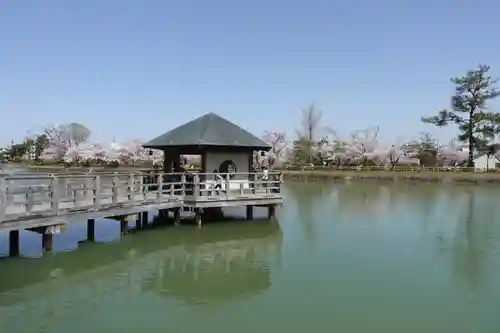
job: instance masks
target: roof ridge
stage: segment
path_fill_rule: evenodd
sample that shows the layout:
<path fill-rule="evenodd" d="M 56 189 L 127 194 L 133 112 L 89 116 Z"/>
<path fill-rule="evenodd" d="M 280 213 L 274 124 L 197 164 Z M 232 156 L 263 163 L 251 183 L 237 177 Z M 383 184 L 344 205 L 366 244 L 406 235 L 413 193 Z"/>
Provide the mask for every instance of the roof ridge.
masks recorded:
<path fill-rule="evenodd" d="M 212 112 L 210 112 L 201 117 L 208 119 L 202 124 L 204 125 L 199 135 L 198 143 L 202 144 L 205 140 L 205 135 L 213 118 L 214 113 Z"/>

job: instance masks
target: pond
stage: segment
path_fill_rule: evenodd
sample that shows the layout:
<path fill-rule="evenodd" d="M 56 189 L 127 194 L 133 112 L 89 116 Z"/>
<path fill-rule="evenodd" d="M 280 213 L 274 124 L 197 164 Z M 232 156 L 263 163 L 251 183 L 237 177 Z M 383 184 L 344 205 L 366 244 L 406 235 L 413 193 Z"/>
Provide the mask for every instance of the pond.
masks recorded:
<path fill-rule="evenodd" d="M 85 221 L 76 222 L 54 238 L 54 252 L 40 255 L 40 235 L 22 232 L 21 255 L 40 259 L 0 259 L 0 321 L 4 332 L 159 332 L 374 332 L 482 332 L 500 332 L 500 189 L 492 187 L 399 184 L 355 183 L 289 183 L 285 185 L 285 204 L 278 212 L 278 221 L 238 221 L 207 224 L 201 229 L 190 226 L 169 227 L 159 226 L 120 237 L 118 221 L 106 220 L 96 222 L 97 244 L 85 242 Z M 7 254 L 7 234 L 0 234 L 0 253 Z"/>

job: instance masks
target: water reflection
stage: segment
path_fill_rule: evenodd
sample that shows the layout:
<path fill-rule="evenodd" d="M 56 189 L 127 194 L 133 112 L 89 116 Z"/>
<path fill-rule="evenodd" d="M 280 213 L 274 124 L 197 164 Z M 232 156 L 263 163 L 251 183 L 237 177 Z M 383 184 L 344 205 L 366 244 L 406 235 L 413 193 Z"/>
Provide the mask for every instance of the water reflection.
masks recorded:
<path fill-rule="evenodd" d="M 493 202 L 494 206 L 489 208 L 491 204 L 486 198 L 480 199 L 483 193 L 469 189 L 466 193 L 466 198 L 462 202 L 462 207 L 456 228 L 456 234 L 452 242 L 453 275 L 457 281 L 473 291 L 483 283 L 488 269 L 487 260 L 487 255 L 489 251 L 490 239 L 494 232 L 491 227 L 496 223 L 500 222 L 495 216 L 493 212 L 498 211 L 496 202 Z"/>
<path fill-rule="evenodd" d="M 312 183 L 295 183 L 288 183 L 284 190 L 284 194 L 287 199 L 286 205 L 296 208 L 296 215 L 300 219 L 306 244 L 309 250 L 313 249 L 315 240 L 317 236 L 316 225 L 317 215 L 319 212 L 321 218 L 328 217 L 329 214 L 325 214 L 325 210 L 322 206 L 325 198 L 327 198 L 333 187 L 333 183 L 326 182 Z"/>
<path fill-rule="evenodd" d="M 497 187 L 361 183 L 341 184 L 323 182 L 304 184 L 285 184 L 286 201 L 279 213 L 279 225 L 263 221 L 209 224 L 200 229 L 187 227 L 144 230 L 110 244 L 81 244 L 78 250 L 68 253 L 57 253 L 39 260 L 7 260 L 0 262 L 0 279 L 0 321 L 5 331 L 84 332 L 96 327 L 95 331 L 152 332 L 236 331 L 249 332 L 273 330 L 291 332 L 317 331 L 366 332 L 371 330 L 389 332 L 498 332 L 500 299 L 500 208 Z"/>
<path fill-rule="evenodd" d="M 266 221 L 255 221 L 244 223 L 211 225 L 200 229 L 186 227 L 145 230 L 118 242 L 106 244 L 87 244 L 72 252 L 60 253 L 37 260 L 7 260 L 2 263 L 2 272 L 9 272 L 0 276 L 0 312 L 2 327 L 8 332 L 35 331 L 40 327 L 53 324 L 57 320 L 86 311 L 110 299 L 130 299 L 149 292 L 166 297 L 171 296 L 182 302 L 194 303 L 236 300 L 265 291 L 271 285 L 270 264 L 279 261 L 282 239 L 281 231 L 277 223 Z"/>

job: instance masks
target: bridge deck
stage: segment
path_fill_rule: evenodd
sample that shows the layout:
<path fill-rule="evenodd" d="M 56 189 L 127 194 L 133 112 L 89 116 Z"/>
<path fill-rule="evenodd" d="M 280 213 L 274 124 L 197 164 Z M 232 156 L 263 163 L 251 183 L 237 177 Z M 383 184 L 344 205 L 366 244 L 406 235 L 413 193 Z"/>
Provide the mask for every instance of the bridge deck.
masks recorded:
<path fill-rule="evenodd" d="M 92 219 L 132 214 L 155 209 L 166 209 L 186 207 L 198 208 L 252 205 L 270 205 L 283 203 L 283 199 L 280 193 L 280 185 L 283 179 L 277 174 L 269 174 L 267 179 L 261 174 L 190 174 L 138 173 L 61 174 L 43 175 L 32 174 L 14 175 L 0 174 L 0 230 L 24 229 L 66 223 L 69 218 Z"/>

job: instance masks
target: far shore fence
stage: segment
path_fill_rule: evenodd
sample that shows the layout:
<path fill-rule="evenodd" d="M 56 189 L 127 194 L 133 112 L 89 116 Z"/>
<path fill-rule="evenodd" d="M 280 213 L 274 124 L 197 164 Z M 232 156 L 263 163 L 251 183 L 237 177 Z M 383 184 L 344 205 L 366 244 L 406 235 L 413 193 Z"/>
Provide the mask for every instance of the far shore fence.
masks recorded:
<path fill-rule="evenodd" d="M 301 166 L 296 166 L 277 168 L 275 169 L 282 171 L 287 172 L 419 172 L 423 173 L 444 172 L 477 172 L 482 173 L 486 172 L 491 173 L 500 173 L 500 169 L 492 167 L 493 168 L 472 168 L 464 167 L 430 166 L 409 166 L 397 165 L 393 167 L 391 166 Z"/>
<path fill-rule="evenodd" d="M 426 173 L 454 172 L 495 173 L 500 173 L 500 168 L 490 167 L 492 168 L 474 168 L 446 166 L 427 166 L 397 165 L 395 166 L 299 166 L 277 167 L 270 168 L 275 171 L 290 172 L 296 173 L 297 172 L 403 172 Z M 142 174 L 147 176 L 148 174 L 162 172 L 158 169 L 136 168 L 126 168 L 122 169 L 118 168 L 100 168 L 96 169 L 92 168 L 85 168 L 75 167 L 56 170 L 40 168 L 40 169 L 33 168 L 23 171 L 18 171 L 14 173 L 19 176 L 35 174 L 39 175 L 68 174 L 85 174 L 90 173 L 103 175 L 108 174 Z M 189 170 L 196 173 L 198 169 Z M 260 168 L 257 168 L 256 172 L 260 172 Z M 5 173 L 0 170 L 0 174 Z"/>

